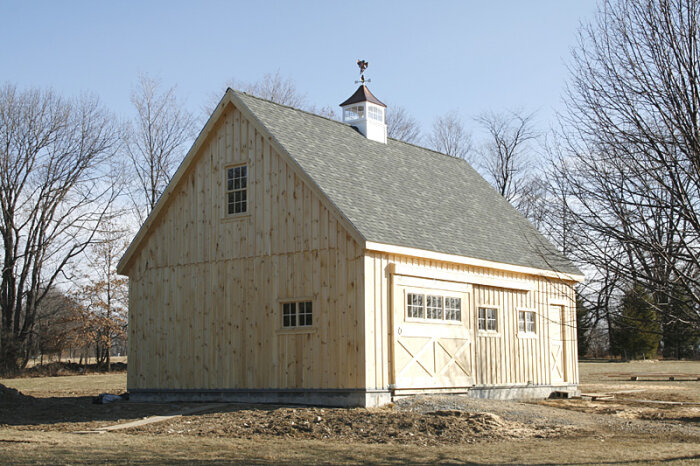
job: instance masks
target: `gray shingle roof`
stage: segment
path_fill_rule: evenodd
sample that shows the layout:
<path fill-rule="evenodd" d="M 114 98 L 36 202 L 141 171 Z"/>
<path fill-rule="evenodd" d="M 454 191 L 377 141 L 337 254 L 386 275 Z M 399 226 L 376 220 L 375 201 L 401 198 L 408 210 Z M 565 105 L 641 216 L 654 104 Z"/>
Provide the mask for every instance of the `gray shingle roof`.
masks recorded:
<path fill-rule="evenodd" d="M 368 241 L 421 249 L 516 265 L 575 274 L 582 273 L 574 266 L 465 161 L 410 144 L 391 139 L 385 144 L 369 140 L 349 125 L 233 91 Z"/>

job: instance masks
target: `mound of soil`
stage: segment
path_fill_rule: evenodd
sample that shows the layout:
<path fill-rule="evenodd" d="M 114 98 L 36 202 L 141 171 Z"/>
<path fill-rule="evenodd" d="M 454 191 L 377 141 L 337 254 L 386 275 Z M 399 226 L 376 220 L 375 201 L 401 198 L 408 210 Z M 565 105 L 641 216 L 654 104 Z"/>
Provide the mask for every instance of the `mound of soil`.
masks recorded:
<path fill-rule="evenodd" d="M 27 368 L 20 373 L 18 377 L 49 377 L 75 375 L 80 375 L 90 373 L 95 373 L 106 372 L 106 367 L 100 366 L 99 367 L 95 364 L 86 365 L 82 365 L 72 362 L 53 362 L 48 364 L 38 365 Z M 127 368 L 127 364 L 121 362 L 111 363 L 111 372 L 125 372 Z"/>
<path fill-rule="evenodd" d="M 534 437 L 540 438 L 558 436 L 563 432 L 561 428 L 533 427 L 503 419 L 497 415 L 486 413 L 477 414 L 454 410 L 447 410 L 424 413 L 398 412 L 391 409 L 282 408 L 271 409 L 267 407 L 256 409 L 240 409 L 197 416 L 177 418 L 171 421 L 152 424 L 130 430 L 134 432 L 146 432 L 154 434 L 174 434 L 213 437 L 258 439 L 263 438 L 278 438 L 353 441 L 369 443 L 408 443 L 426 445 L 471 443 L 484 439 L 518 439 Z"/>
<path fill-rule="evenodd" d="M 34 399 L 31 397 L 23 394 L 19 391 L 15 389 L 7 387 L 0 383 L 0 403 L 14 402 Z"/>

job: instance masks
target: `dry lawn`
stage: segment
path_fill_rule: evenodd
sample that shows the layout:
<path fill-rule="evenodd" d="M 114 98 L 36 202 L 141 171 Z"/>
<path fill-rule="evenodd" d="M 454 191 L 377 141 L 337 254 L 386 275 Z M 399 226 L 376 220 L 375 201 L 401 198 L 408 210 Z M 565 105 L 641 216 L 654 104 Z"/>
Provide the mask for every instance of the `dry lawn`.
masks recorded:
<path fill-rule="evenodd" d="M 188 405 L 119 403 L 95 406 L 91 397 L 103 392 L 118 393 L 125 391 L 125 374 L 113 374 L 0 380 L 0 384 L 16 389 L 32 398 L 0 394 L 0 463 L 124 463 L 139 462 L 154 463 L 229 462 L 262 463 L 275 462 L 321 464 L 330 463 L 377 463 L 392 464 L 440 462 L 517 463 L 570 463 L 671 462 L 680 464 L 700 461 L 700 381 L 631 382 L 627 373 L 700 373 L 700 362 L 581 363 L 582 391 L 614 394 L 613 401 L 549 400 L 537 403 L 525 403 L 473 400 L 460 397 L 430 397 L 403 401 L 392 407 L 372 410 L 240 405 L 230 404 L 210 412 L 176 418 L 123 431 L 87 435 L 74 433 L 189 408 Z"/>

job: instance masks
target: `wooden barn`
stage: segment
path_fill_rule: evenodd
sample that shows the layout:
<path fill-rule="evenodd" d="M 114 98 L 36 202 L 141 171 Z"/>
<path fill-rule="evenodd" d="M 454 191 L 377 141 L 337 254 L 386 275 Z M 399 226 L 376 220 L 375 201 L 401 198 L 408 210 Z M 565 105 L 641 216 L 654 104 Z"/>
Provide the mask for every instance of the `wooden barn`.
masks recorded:
<path fill-rule="evenodd" d="M 544 397 L 553 392 L 575 393 L 578 381 L 574 284 L 584 277 L 465 161 L 386 137 L 385 107 L 363 83 L 343 105 L 343 123 L 228 89 L 154 209 L 119 264 L 118 272 L 130 276 L 128 389 L 133 400 L 215 400 L 284 402 L 375 407 L 403 395 L 431 392 L 460 393 L 481 397 Z"/>

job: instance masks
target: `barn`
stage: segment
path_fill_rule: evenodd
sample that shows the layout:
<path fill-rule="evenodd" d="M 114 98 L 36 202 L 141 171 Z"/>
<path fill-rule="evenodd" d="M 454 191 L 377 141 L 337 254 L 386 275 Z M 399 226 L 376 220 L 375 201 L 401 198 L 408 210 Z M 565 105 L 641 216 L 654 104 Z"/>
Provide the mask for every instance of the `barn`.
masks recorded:
<path fill-rule="evenodd" d="M 280 402 L 344 406 L 378 406 L 394 398 L 419 393 L 458 393 L 476 397 L 509 398 L 545 397 L 554 392 L 575 393 L 578 381 L 574 285 L 584 277 L 465 161 L 386 137 L 386 106 L 363 84 L 342 104 L 343 122 L 336 121 L 228 89 L 162 196 L 119 263 L 118 272 L 129 277 L 129 345 L 128 390 L 133 400 L 206 400 Z"/>

